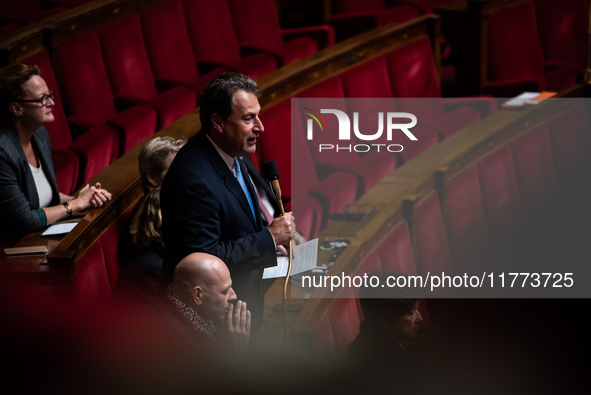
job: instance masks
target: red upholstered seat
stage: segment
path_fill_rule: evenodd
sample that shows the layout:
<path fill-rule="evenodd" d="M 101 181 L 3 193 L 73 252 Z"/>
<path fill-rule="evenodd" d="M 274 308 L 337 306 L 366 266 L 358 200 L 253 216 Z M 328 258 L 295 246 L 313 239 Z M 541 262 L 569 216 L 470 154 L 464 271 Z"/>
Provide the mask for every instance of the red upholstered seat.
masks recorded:
<path fill-rule="evenodd" d="M 449 226 L 449 241 L 456 271 L 463 273 L 481 273 L 485 270 L 490 269 L 496 260 L 494 253 L 493 242 L 483 204 L 479 179 L 476 165 L 464 170 L 449 181 L 448 202 Z"/>
<path fill-rule="evenodd" d="M 315 133 L 313 140 L 307 140 L 320 180 L 335 171 L 344 171 L 354 174 L 358 179 L 359 193 L 365 192 L 377 183 L 396 166 L 395 153 L 382 151 L 378 154 L 368 154 L 362 156 L 352 148 L 349 151 L 349 147 L 363 142 L 353 139 L 349 142 L 343 141 L 339 142 L 337 137 L 339 128 L 337 117 L 331 114 L 325 114 L 324 118 L 331 133 L 325 132 Z M 320 100 L 314 102 L 314 106 L 319 107 L 313 111 L 319 111 L 323 108 L 328 109 L 337 107 L 347 109 L 342 86 L 340 76 L 335 76 L 311 87 L 297 94 L 300 99 L 300 112 L 302 122 L 307 122 L 308 117 L 301 109 L 303 107 L 310 107 L 312 104 L 306 104 L 305 98 L 315 98 Z M 331 144 L 336 146 L 338 144 L 346 149 L 335 150 L 337 149 L 319 151 L 318 144 Z M 384 160 L 384 154 L 391 154 L 391 160 Z"/>
<path fill-rule="evenodd" d="M 291 105 L 290 100 L 286 100 L 264 111 L 262 117 L 265 128 L 259 148 L 262 161 L 275 160 L 280 174 L 284 175 L 281 182 L 283 196 L 291 196 L 291 208 L 300 219 L 300 212 L 311 211 L 306 214 L 312 230 L 326 225 L 328 214 L 342 212 L 347 205 L 353 203 L 357 196 L 357 178 L 351 174 L 343 172 L 336 172 L 319 182 L 307 144 L 305 140 L 299 119 L 291 120 Z M 298 157 L 293 162 L 292 169 L 291 152 Z M 300 223 L 298 218 L 298 229 Z"/>
<path fill-rule="evenodd" d="M 418 118 L 418 126 L 425 126 L 440 132 L 440 138 L 449 137 L 460 129 L 480 120 L 480 111 L 464 105 L 448 111 L 445 107 L 445 101 L 435 100 L 441 97 L 440 87 L 431 48 L 431 44 L 428 38 L 423 38 L 412 42 L 386 54 L 386 58 L 388 63 L 393 94 L 398 100 L 400 110 L 412 113 Z M 410 100 L 406 98 L 429 98 L 422 100 Z M 466 105 L 471 101 L 466 98 Z"/>
<path fill-rule="evenodd" d="M 561 91 L 575 84 L 575 72 L 558 64 L 551 64 L 545 62 L 540 45 L 533 0 L 504 8 L 491 14 L 488 21 L 488 72 L 487 81 L 484 86 L 484 92 L 492 94 L 498 97 L 512 97 L 524 91 Z"/>
<path fill-rule="evenodd" d="M 87 308 L 98 306 L 103 307 L 107 306 L 111 296 L 111 290 L 101 243 L 100 240 L 91 245 L 84 255 L 77 260 L 75 267 L 76 274 L 75 279 L 75 299 L 78 304 Z"/>
<path fill-rule="evenodd" d="M 428 273 L 441 273 L 439 272 L 453 273 L 454 269 L 439 199 L 437 194 L 433 193 L 417 206 L 417 218 L 415 224 L 417 231 L 417 270 L 419 274 L 424 276 Z"/>
<path fill-rule="evenodd" d="M 314 335 L 314 343 L 318 349 L 339 358 L 343 358 L 346 354 L 348 346 L 355 338 L 359 332 L 359 327 L 361 320 L 361 313 L 358 300 L 352 291 L 351 298 L 343 298 L 335 299 L 325 316 L 316 329 Z"/>
<path fill-rule="evenodd" d="M 119 277 L 120 266 L 125 263 L 121 261 L 125 255 L 123 251 L 119 251 L 124 243 L 120 243 L 123 234 L 128 232 L 129 217 L 133 209 L 133 206 L 123 215 L 119 216 L 116 220 L 106 231 L 101 237 L 99 241 L 101 245 L 105 263 L 106 271 L 111 291 L 114 289 Z"/>
<path fill-rule="evenodd" d="M 525 215 L 518 189 L 512 152 L 510 145 L 505 145 L 477 162 L 477 166 L 484 208 L 491 233 L 497 245 L 517 247 L 525 235 Z"/>
<path fill-rule="evenodd" d="M 291 113 L 290 100 L 285 100 L 277 104 L 262 111 L 261 115 L 261 119 L 265 129 L 260 138 L 257 150 L 259 154 L 260 161 L 263 162 L 274 160 L 281 177 L 282 196 L 291 197 L 291 182 Z"/>
<path fill-rule="evenodd" d="M 254 54 L 242 57 L 240 51 L 240 44 L 233 23 L 227 0 L 210 1 L 204 0 L 184 0 L 184 6 L 187 26 L 194 53 L 200 72 L 205 73 L 217 67 L 227 68 L 247 75 L 254 79 L 272 71 L 277 67 L 276 59 L 271 54 Z"/>
<path fill-rule="evenodd" d="M 579 104 L 576 108 L 552 120 L 548 124 L 555 167 L 558 178 L 562 185 L 568 185 L 579 178 L 584 171 L 588 169 L 591 159 L 589 152 L 591 152 L 591 130 L 589 120 L 589 111 L 586 106 Z"/>
<path fill-rule="evenodd" d="M 543 55 L 547 64 L 561 64 L 572 69 L 582 76 L 587 66 L 587 35 L 589 20 L 589 2 L 585 0 L 556 1 L 550 0 L 535 0 L 535 9 L 540 43 Z"/>
<path fill-rule="evenodd" d="M 380 257 L 378 250 L 374 250 L 361 264 L 357 272 L 364 273 L 368 274 L 372 272 L 376 272 L 382 270 L 382 265 Z"/>
<path fill-rule="evenodd" d="M 52 147 L 51 155 L 57 186 L 59 191 L 66 194 L 71 194 L 76 190 L 79 171 L 79 160 L 76 154 L 72 151 L 68 149 L 64 150 Z"/>
<path fill-rule="evenodd" d="M 169 0 L 148 8 L 141 13 L 140 17 L 147 50 L 157 86 L 162 91 L 177 85 L 187 86 L 199 93 L 208 81 L 215 76 L 230 70 L 218 69 L 213 71 L 209 75 L 201 76 L 198 71 L 185 20 L 182 0 Z"/>
<path fill-rule="evenodd" d="M 521 200 L 526 214 L 530 213 L 532 217 L 544 212 L 558 201 L 560 197 L 560 189 L 554 163 L 551 140 L 547 125 L 542 125 L 511 142 L 511 149 L 513 154 L 516 178 Z"/>
<path fill-rule="evenodd" d="M 381 269 L 409 275 L 416 275 L 417 271 L 408 226 L 406 221 L 402 221 L 392 230 L 380 244 L 377 249 L 382 267 Z"/>
<path fill-rule="evenodd" d="M 50 59 L 45 49 L 25 59 L 27 61 L 33 63 L 40 67 L 42 76 L 45 80 L 49 88 L 55 92 L 53 112 L 54 116 L 54 121 L 46 126 L 51 139 L 53 153 L 52 158 L 60 191 L 68 194 L 83 185 L 105 168 L 117 158 L 119 141 L 117 132 L 112 128 L 105 125 L 92 127 L 73 141 L 68 123 L 63 109 L 60 95 Z"/>
<path fill-rule="evenodd" d="M 56 54 L 60 67 L 56 71 L 60 77 L 65 108 L 74 136 L 94 126 L 110 124 L 116 128 L 120 136 L 119 153 L 125 153 L 156 131 L 157 114 L 155 110 L 146 105 L 138 105 L 117 113 L 114 103 L 114 98 L 103 60 L 97 30 L 91 30 L 61 43 L 57 49 Z"/>
<path fill-rule="evenodd" d="M 247 2 L 239 0 L 228 0 L 236 32 L 241 46 L 249 48 L 257 52 L 265 52 L 275 55 L 283 66 L 314 53 L 321 48 L 318 41 L 310 37 L 301 37 L 284 40 L 283 33 L 280 27 L 278 17 L 273 0 L 260 0 L 253 2 Z M 332 45 L 335 41 L 332 37 L 332 28 L 325 26 L 315 28 L 325 34 L 324 46 Z M 303 34 L 309 35 L 313 29 L 302 30 Z M 293 38 L 296 34 L 295 29 L 291 29 L 289 33 Z"/>
<path fill-rule="evenodd" d="M 138 14 L 133 14 L 108 24 L 98 29 L 106 68 L 115 98 L 123 105 L 144 104 L 154 108 L 158 113 L 159 118 L 158 129 L 163 128 L 195 109 L 197 102 L 197 94 L 194 90 L 181 86 L 175 86 L 165 91 L 158 93 L 146 50 Z"/>
<path fill-rule="evenodd" d="M 346 72 L 341 75 L 344 90 L 346 98 L 391 98 L 388 100 L 362 102 L 366 105 L 360 106 L 361 102 L 350 100 L 348 104 L 349 111 L 359 113 L 359 124 L 361 130 L 377 130 L 377 113 L 397 112 L 395 101 L 393 97 L 387 63 L 383 55 L 368 62 L 362 64 Z M 398 154 L 404 163 L 433 145 L 437 144 L 439 138 L 438 131 L 428 126 L 416 125 L 411 132 L 417 137 L 418 141 L 411 141 L 402 134 L 394 137 L 392 141 L 387 141 L 385 132 L 376 143 L 391 144 L 400 144 L 405 148 Z M 379 168 L 382 173 L 382 177 L 391 171 L 396 167 L 395 156 L 374 151 L 368 155 L 378 155 L 382 164 Z M 376 85 L 375 81 L 382 81 Z"/>

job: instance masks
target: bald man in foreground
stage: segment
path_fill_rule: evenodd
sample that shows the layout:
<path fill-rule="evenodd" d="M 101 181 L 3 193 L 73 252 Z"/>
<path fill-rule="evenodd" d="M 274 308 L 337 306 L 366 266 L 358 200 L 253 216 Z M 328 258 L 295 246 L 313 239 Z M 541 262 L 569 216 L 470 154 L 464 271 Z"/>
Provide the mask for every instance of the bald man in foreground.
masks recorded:
<path fill-rule="evenodd" d="M 171 302 L 178 319 L 196 333 L 198 343 L 216 346 L 222 346 L 239 347 L 248 345 L 250 336 L 251 314 L 247 307 L 246 303 L 238 300 L 233 289 L 229 270 L 223 261 L 215 256 L 203 253 L 192 253 L 180 261 L 175 268 L 173 282 L 167 289 L 167 298 Z"/>

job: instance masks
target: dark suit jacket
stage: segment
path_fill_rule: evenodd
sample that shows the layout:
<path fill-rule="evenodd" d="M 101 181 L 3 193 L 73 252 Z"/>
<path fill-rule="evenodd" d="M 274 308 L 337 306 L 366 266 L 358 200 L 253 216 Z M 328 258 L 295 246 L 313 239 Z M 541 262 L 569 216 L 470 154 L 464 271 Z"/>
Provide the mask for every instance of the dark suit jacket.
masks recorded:
<path fill-rule="evenodd" d="M 161 190 L 161 208 L 163 220 L 163 235 L 165 246 L 165 261 L 163 269 L 163 277 L 166 282 L 171 282 L 176 264 L 191 252 L 204 252 L 217 256 L 223 260 L 229 268 L 238 298 L 247 302 L 252 315 L 253 328 L 257 328 L 262 322 L 263 308 L 262 268 L 276 265 L 276 249 L 272 236 L 262 223 L 256 194 L 251 183 L 247 182 L 253 201 L 256 213 L 256 220 L 252 215 L 248 202 L 238 182 L 226 164 L 206 136 L 202 129 L 198 134 L 187 143 L 178 153 L 168 171 Z"/>
<path fill-rule="evenodd" d="M 40 214 L 39 199 L 33 176 L 30 169 L 25 155 L 20 144 L 16 130 L 10 125 L 4 125 L 0 130 L 0 239 L 0 245 L 4 247 L 10 246 L 28 233 L 40 230 L 43 226 Z M 51 156 L 51 145 L 47 130 L 42 126 L 35 133 L 32 138 L 33 147 L 52 189 L 53 197 L 50 206 L 57 205 L 60 201 Z"/>

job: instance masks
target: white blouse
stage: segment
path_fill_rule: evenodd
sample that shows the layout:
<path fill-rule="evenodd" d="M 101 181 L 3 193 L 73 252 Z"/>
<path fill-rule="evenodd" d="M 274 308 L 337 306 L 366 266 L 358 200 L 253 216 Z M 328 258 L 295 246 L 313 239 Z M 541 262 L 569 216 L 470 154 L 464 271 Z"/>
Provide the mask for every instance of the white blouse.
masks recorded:
<path fill-rule="evenodd" d="M 35 168 L 29 163 L 30 168 L 33 176 L 39 199 L 39 207 L 42 208 L 48 207 L 52 200 L 53 194 L 50 184 L 44 172 L 40 161 L 38 159 L 39 168 Z"/>

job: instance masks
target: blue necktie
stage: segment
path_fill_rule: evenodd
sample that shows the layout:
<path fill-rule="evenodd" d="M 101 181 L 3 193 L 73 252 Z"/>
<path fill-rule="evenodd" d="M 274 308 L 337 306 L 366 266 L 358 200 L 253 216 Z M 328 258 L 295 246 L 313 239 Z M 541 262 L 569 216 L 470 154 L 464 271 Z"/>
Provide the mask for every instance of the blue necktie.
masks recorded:
<path fill-rule="evenodd" d="M 245 183 L 245 180 L 241 172 L 241 169 L 239 165 L 238 160 L 237 158 L 234 158 L 234 162 L 233 167 L 235 174 L 236 178 L 238 181 L 242 189 L 246 196 L 251 209 L 252 215 L 253 213 L 253 218 L 257 219 L 256 218 L 255 212 L 251 196 Z"/>

